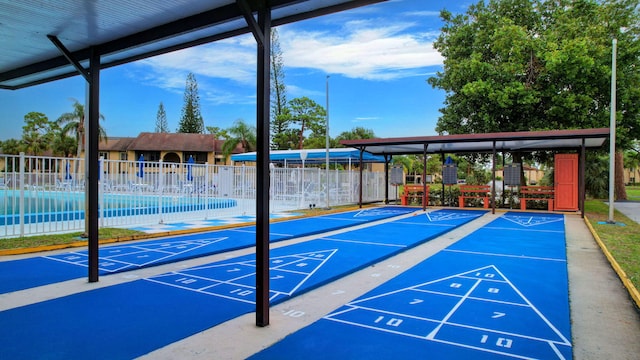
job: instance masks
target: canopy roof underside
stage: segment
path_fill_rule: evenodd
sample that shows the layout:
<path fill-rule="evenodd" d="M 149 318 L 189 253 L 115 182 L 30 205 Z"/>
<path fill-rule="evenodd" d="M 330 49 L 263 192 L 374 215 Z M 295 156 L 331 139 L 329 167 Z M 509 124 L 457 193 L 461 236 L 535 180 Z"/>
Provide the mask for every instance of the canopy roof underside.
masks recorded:
<path fill-rule="evenodd" d="M 540 151 L 577 149 L 581 147 L 583 142 L 586 148 L 600 148 L 609 137 L 609 128 L 599 128 L 596 129 L 560 130 L 546 131 L 512 132 L 436 136 L 347 140 L 340 141 L 343 145 L 357 148 L 376 155 L 395 155 L 433 153 L 455 153 L 492 152 L 494 148 L 498 151 L 503 152 L 523 151 L 527 152 Z"/>
<path fill-rule="evenodd" d="M 77 71 L 61 53 L 47 36 L 55 36 L 73 55 L 86 70 L 92 47 L 101 54 L 101 69 L 250 32 L 249 28 L 241 10 L 242 4 L 246 4 L 253 13 L 257 10 L 256 0 L 178 0 L 167 1 L 147 0 L 121 0 L 99 1 L 73 0 L 39 1 L 35 0 L 0 0 L 0 84 L 0 88 L 16 89 L 77 75 Z M 275 26 L 379 2 L 385 0 L 270 0 L 272 25 Z"/>

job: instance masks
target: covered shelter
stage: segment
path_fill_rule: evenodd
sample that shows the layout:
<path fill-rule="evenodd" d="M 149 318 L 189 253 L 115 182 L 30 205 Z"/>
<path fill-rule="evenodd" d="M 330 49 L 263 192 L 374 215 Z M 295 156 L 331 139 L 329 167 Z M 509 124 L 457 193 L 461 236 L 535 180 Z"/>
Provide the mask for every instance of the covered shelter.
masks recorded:
<path fill-rule="evenodd" d="M 276 164 L 280 164 L 286 167 L 287 164 L 300 164 L 304 162 L 308 164 L 324 164 L 326 161 L 327 149 L 301 149 L 297 150 L 276 150 L 270 151 L 270 162 Z M 329 159 L 330 163 L 348 164 L 349 169 L 354 162 L 360 164 L 360 161 L 367 163 L 384 163 L 386 159 L 382 156 L 374 155 L 367 152 L 364 153 L 362 159 L 360 159 L 360 150 L 353 148 L 332 148 L 327 150 L 329 151 Z M 257 157 L 257 152 L 247 152 L 249 153 L 237 154 L 231 156 L 232 162 L 255 162 Z"/>
<path fill-rule="evenodd" d="M 575 151 L 579 154 L 578 167 L 578 208 L 584 215 L 585 181 L 585 154 L 587 149 L 601 148 L 609 136 L 609 128 L 537 131 L 509 132 L 447 135 L 395 138 L 362 139 L 358 140 L 342 140 L 341 144 L 359 149 L 363 153 L 368 153 L 385 157 L 385 171 L 387 180 L 389 175 L 389 163 L 393 155 L 422 154 L 424 158 L 424 169 L 426 169 L 426 159 L 428 154 L 441 154 L 444 163 L 444 154 L 475 153 L 491 153 L 493 157 L 493 173 L 492 200 L 496 196 L 495 181 L 496 159 L 497 152 Z M 388 179 L 385 186 L 385 202 L 388 202 Z M 495 200 L 491 209 L 495 213 Z M 425 194 L 427 183 L 423 183 Z M 425 201 L 422 209 L 426 207 Z M 423 179 L 427 176 L 423 173 Z"/>
<path fill-rule="evenodd" d="M 87 92 L 85 124 L 86 132 L 87 183 L 85 187 L 87 196 L 88 276 L 89 282 L 98 282 L 98 260 L 98 130 L 100 90 L 100 70 L 118 65 L 251 32 L 256 41 L 257 73 L 257 179 L 256 220 L 257 276 L 256 285 L 256 324 L 265 327 L 269 322 L 269 185 L 270 45 L 271 27 L 380 2 L 385 0 L 180 0 L 160 2 L 151 0 L 116 0 L 105 2 L 70 0 L 50 1 L 0 0 L 0 48 L 0 89 L 14 90 L 73 76 L 80 75 L 86 80 Z"/>

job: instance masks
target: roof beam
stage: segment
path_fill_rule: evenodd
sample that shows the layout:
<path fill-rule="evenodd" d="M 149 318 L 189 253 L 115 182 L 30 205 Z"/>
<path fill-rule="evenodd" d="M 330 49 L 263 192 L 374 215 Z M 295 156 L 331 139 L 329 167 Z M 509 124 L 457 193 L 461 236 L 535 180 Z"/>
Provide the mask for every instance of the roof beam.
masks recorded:
<path fill-rule="evenodd" d="M 91 83 L 91 78 L 89 73 L 80 63 L 73 55 L 56 36 L 50 34 L 46 36 L 63 55 L 85 79 L 89 83 Z"/>
<path fill-rule="evenodd" d="M 255 39 L 259 46 L 264 46 L 264 34 L 253 15 L 251 8 L 247 2 L 247 0 L 236 0 L 236 1 Z"/>

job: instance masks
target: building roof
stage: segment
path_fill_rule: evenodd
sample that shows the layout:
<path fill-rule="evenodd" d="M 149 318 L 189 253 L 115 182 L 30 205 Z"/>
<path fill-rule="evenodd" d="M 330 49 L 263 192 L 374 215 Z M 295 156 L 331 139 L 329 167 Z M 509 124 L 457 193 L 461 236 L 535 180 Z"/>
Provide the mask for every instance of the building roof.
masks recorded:
<path fill-rule="evenodd" d="M 138 0 L 84 1 L 74 0 L 38 1 L 30 0 L 0 0 L 0 88 L 15 89 L 77 75 L 77 71 L 57 48 L 56 39 L 82 66 L 87 67 L 92 47 L 100 52 L 101 69 L 250 32 L 250 28 L 239 4 L 244 3 L 250 12 L 254 13 L 258 10 L 256 1 L 216 0 L 174 0 L 170 1 Z M 276 26 L 322 15 L 383 1 L 377 0 L 270 0 L 272 25 Z"/>
<path fill-rule="evenodd" d="M 217 140 L 215 135 L 209 134 L 173 133 L 160 133 L 142 132 L 136 137 L 131 137 L 109 138 L 105 143 L 104 141 L 99 144 L 99 149 L 103 151 L 168 151 L 191 152 L 213 152 L 218 153 L 222 152 L 223 140 Z M 239 144 L 232 153 L 243 153 L 243 148 Z"/>
<path fill-rule="evenodd" d="M 597 148 L 602 146 L 609 137 L 609 128 L 599 128 L 597 129 L 559 130 L 545 131 L 511 132 L 434 136 L 345 140 L 339 142 L 344 145 L 360 149 L 378 155 L 394 155 L 432 153 L 457 153 L 492 152 L 494 148 L 498 151 L 523 151 L 528 152 L 546 150 L 579 149 L 584 141 L 586 148 Z"/>
<path fill-rule="evenodd" d="M 108 137 L 107 141 L 101 141 L 99 145 L 99 150 L 106 151 L 127 151 L 130 145 L 136 138 L 132 137 Z"/>

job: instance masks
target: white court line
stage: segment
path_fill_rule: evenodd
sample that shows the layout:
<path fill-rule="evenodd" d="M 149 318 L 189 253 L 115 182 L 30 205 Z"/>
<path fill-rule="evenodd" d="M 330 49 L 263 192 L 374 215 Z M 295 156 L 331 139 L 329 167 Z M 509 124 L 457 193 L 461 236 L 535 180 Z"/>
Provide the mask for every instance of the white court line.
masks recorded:
<path fill-rule="evenodd" d="M 465 295 L 461 297 L 459 301 L 453 307 L 449 312 L 441 321 L 441 322 L 427 337 L 428 340 L 433 340 L 442 327 L 455 312 L 466 300 L 469 296 L 479 285 L 482 281 L 481 279 L 477 279 L 476 283 L 470 288 Z"/>
<path fill-rule="evenodd" d="M 526 259 L 541 260 L 550 261 L 565 262 L 568 260 L 564 259 L 548 258 L 519 255 L 502 254 L 494 253 L 490 253 L 470 251 L 461 250 L 443 249 L 442 251 L 450 252 L 463 253 L 479 255 L 493 256 L 504 257 L 508 257 L 522 259 Z"/>
<path fill-rule="evenodd" d="M 538 232 L 559 233 L 564 233 L 564 230 L 549 230 L 530 228 L 513 228 L 501 227 L 485 226 L 480 229 L 502 230 L 513 231 L 517 231 Z"/>
<path fill-rule="evenodd" d="M 321 238 L 316 240 L 327 240 L 339 242 L 350 243 L 360 244 L 371 245 L 376 245 L 394 247 L 405 248 L 406 246 L 407 245 L 395 244 L 381 243 L 362 241 L 355 240 L 339 239 L 327 237 L 328 238 Z"/>

